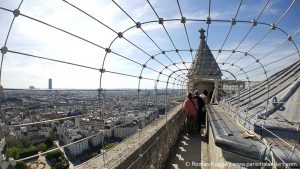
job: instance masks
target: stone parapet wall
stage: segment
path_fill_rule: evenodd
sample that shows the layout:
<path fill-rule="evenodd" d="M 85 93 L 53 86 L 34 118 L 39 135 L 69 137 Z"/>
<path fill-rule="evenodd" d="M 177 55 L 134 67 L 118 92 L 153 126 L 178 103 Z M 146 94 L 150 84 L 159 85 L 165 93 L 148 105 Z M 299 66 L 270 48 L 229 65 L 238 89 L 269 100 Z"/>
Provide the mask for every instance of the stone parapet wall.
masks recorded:
<path fill-rule="evenodd" d="M 215 139 L 210 124 L 208 124 L 208 135 L 209 139 L 208 150 L 208 160 L 210 164 L 209 166 L 211 166 L 208 168 L 215 169 L 221 169 L 219 168 L 226 169 L 233 169 L 250 168 L 246 166 L 247 165 L 254 164 L 254 163 L 258 163 L 258 161 L 253 160 L 249 158 L 233 153 L 226 151 L 219 147 L 215 145 Z M 246 164 L 245 165 L 245 166 L 242 166 L 242 164 Z M 255 167 L 252 167 L 252 168 L 256 168 Z M 257 168 L 259 168 L 260 167 L 256 167 Z"/>
<path fill-rule="evenodd" d="M 130 168 L 134 168 L 138 169 L 143 168 L 151 168 L 156 169 L 161 168 L 167 158 L 169 151 L 176 141 L 179 132 L 182 127 L 184 120 L 183 116 L 181 112 L 181 104 L 180 104 L 169 112 L 166 116 L 162 116 L 158 119 L 147 126 L 118 145 L 114 148 L 76 167 L 77 168 L 115 168 L 119 169 Z"/>
<path fill-rule="evenodd" d="M 239 169 L 242 167 L 238 166 L 233 166 L 233 164 L 225 159 L 225 155 L 226 157 L 229 155 L 225 154 L 223 153 L 225 153 L 221 148 L 216 146 L 215 143 L 215 141 L 212 130 L 210 126 L 211 125 L 208 125 L 209 133 L 209 141 L 208 148 L 209 160 L 208 158 L 210 165 L 211 163 L 210 168 L 212 169 L 216 169 L 220 168 L 229 169 L 233 168 L 234 169 Z"/>

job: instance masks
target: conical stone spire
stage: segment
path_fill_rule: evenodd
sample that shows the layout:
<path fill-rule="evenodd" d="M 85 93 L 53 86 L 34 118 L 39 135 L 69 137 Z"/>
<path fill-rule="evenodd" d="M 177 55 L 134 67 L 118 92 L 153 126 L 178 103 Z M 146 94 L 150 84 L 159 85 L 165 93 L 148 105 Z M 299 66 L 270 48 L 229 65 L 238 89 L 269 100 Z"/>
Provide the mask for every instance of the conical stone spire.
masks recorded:
<path fill-rule="evenodd" d="M 197 51 L 190 69 L 188 73 L 188 76 L 190 80 L 196 79 L 201 80 L 208 80 L 221 79 L 221 75 L 222 75 L 221 71 L 215 59 L 206 43 L 205 38 L 205 30 L 201 29 L 199 30 L 200 34 L 200 44 Z"/>

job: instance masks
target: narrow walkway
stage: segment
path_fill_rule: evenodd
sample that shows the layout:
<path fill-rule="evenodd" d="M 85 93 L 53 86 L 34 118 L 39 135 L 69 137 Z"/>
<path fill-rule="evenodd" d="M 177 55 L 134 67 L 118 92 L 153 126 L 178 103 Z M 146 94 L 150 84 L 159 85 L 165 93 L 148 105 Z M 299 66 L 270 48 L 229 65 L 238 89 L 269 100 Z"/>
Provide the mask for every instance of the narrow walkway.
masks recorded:
<path fill-rule="evenodd" d="M 190 136 L 186 134 L 181 134 L 178 139 L 176 143 L 170 153 L 170 155 L 168 158 L 165 166 L 164 169 L 174 169 L 197 168 L 201 168 L 201 162 L 203 163 L 207 162 L 207 156 L 208 158 L 207 151 L 207 145 L 205 137 L 199 135 L 197 136 Z"/>

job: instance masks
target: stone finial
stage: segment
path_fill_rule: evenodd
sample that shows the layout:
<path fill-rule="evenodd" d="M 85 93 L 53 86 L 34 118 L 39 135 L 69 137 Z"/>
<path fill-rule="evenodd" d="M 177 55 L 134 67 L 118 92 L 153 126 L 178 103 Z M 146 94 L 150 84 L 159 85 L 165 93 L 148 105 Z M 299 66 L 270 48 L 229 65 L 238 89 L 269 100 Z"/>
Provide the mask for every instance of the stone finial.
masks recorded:
<path fill-rule="evenodd" d="M 200 39 L 203 40 L 204 40 L 206 36 L 204 34 L 206 31 L 202 28 L 199 30 L 200 34 Z"/>

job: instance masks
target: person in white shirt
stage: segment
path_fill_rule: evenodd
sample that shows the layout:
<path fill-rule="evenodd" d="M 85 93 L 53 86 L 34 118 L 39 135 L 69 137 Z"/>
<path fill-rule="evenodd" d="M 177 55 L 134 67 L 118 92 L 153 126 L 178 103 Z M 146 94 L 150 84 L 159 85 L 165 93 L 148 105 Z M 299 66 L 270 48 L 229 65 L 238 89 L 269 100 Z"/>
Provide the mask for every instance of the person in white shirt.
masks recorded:
<path fill-rule="evenodd" d="M 203 90 L 203 92 L 200 96 L 203 100 L 205 103 L 205 105 L 207 105 L 209 103 L 208 92 L 207 90 Z M 205 125 L 206 121 L 206 106 L 205 106 L 203 106 L 202 109 L 202 111 L 201 124 Z"/>
<path fill-rule="evenodd" d="M 206 90 L 204 90 L 202 94 L 199 96 L 204 100 L 205 104 L 208 104 L 209 100 L 208 95 L 208 91 Z"/>

